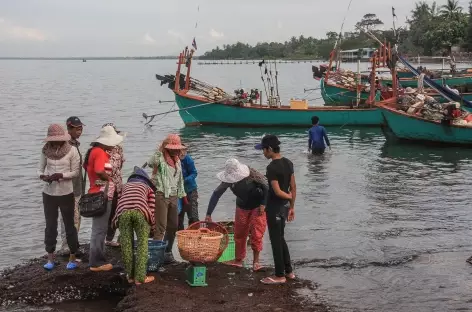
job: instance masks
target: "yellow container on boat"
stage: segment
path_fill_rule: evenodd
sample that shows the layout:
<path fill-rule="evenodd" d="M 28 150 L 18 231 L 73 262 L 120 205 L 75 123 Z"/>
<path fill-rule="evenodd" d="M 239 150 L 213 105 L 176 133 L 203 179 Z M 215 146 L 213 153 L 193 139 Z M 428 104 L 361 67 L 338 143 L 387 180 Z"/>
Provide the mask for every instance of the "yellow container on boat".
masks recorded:
<path fill-rule="evenodd" d="M 308 109 L 308 103 L 306 99 L 302 100 L 295 99 L 291 99 L 290 102 L 290 108 L 293 109 L 305 110 Z"/>

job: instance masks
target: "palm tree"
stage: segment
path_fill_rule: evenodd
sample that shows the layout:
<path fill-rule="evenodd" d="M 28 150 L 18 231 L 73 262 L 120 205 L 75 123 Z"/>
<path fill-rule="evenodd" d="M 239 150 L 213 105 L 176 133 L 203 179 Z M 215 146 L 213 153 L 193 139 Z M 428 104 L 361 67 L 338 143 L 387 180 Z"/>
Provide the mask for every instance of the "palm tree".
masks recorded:
<path fill-rule="evenodd" d="M 439 14 L 439 10 L 437 5 L 436 2 L 433 2 L 432 6 L 431 4 L 430 13 L 432 18 L 434 18 L 438 16 Z"/>
<path fill-rule="evenodd" d="M 458 14 L 462 13 L 462 8 L 459 4 L 459 0 L 447 0 L 446 4 L 440 7 L 440 11 L 439 12 L 441 16 L 447 18 L 451 18 L 458 15 Z"/>

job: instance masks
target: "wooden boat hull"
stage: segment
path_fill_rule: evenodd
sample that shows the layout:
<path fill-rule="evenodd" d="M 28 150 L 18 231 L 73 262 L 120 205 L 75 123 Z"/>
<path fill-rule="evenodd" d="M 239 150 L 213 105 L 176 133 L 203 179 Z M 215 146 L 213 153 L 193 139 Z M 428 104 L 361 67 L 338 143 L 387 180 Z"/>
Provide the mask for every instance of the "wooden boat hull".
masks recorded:
<path fill-rule="evenodd" d="M 379 105 L 380 108 L 388 126 L 399 139 L 440 143 L 455 145 L 472 145 L 472 128 L 462 126 L 450 125 L 445 125 L 414 116 L 409 115 L 403 112 L 395 110 L 385 105 Z"/>
<path fill-rule="evenodd" d="M 176 102 L 180 110 L 179 113 L 186 126 L 213 125 L 225 125 L 235 127 L 309 127 L 311 124 L 311 117 L 316 115 L 320 118 L 320 122 L 325 126 L 377 126 L 382 125 L 384 121 L 380 110 L 376 108 L 358 109 L 351 109 L 348 107 L 321 107 L 298 110 L 288 108 L 272 108 L 255 106 L 245 107 L 216 103 L 193 108 L 190 107 L 206 103 L 205 99 L 183 93 L 175 93 Z"/>
<path fill-rule="evenodd" d="M 326 105 L 340 106 L 351 105 L 356 105 L 357 101 L 357 92 L 343 87 L 325 83 L 324 78 L 320 80 L 320 89 L 323 100 Z M 365 92 L 361 92 L 360 96 L 361 102 L 365 102 L 369 98 L 369 93 Z"/>

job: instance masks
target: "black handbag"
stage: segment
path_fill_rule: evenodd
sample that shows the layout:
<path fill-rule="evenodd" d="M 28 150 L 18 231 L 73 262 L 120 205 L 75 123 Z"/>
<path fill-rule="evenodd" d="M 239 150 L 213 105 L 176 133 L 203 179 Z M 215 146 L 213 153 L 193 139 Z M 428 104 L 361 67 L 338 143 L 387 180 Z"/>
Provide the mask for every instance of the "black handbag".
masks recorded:
<path fill-rule="evenodd" d="M 83 189 L 82 195 L 79 201 L 79 211 L 81 216 L 89 218 L 95 217 L 99 217 L 105 214 L 107 209 L 108 197 L 108 192 L 109 182 L 107 182 L 104 190 L 97 193 L 85 194 L 85 187 L 87 171 L 85 171 L 83 179 L 82 189 Z"/>

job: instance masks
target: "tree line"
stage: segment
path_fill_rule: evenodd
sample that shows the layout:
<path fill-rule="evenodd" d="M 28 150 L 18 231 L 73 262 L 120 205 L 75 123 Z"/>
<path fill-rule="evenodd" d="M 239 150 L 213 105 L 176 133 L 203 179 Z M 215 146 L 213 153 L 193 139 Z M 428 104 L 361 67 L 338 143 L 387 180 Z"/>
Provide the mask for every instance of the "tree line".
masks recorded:
<path fill-rule="evenodd" d="M 242 42 L 220 46 L 203 54 L 199 59 L 260 59 L 264 58 L 289 59 L 327 59 L 336 41 L 340 37 L 341 49 L 345 50 L 372 47 L 378 47 L 378 44 L 358 28 L 370 31 L 379 39 L 398 44 L 401 54 L 432 56 L 450 54 L 452 46 L 458 46 L 472 52 L 472 0 L 469 4 L 468 13 L 459 4 L 458 0 L 448 0 L 444 5 L 438 5 L 434 1 L 431 5 L 425 1 L 417 2 L 408 19 L 406 25 L 397 29 L 395 37 L 393 28 L 386 30 L 379 30 L 385 24 L 372 13 L 365 14 L 361 20 L 356 25 L 356 30 L 342 34 L 331 31 L 323 38 L 306 37 L 302 36 L 294 37 L 284 43 L 274 42 L 260 42 L 253 46 Z"/>

